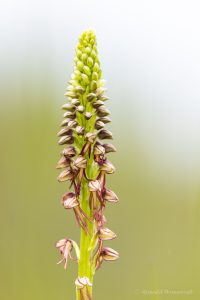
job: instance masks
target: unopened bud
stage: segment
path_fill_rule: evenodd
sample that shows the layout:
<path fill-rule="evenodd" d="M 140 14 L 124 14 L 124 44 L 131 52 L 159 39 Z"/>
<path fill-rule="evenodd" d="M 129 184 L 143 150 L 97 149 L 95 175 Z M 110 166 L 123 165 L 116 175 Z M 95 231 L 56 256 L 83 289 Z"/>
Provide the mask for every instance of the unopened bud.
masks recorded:
<path fill-rule="evenodd" d="M 95 92 L 97 96 L 98 96 L 102 95 L 105 91 L 105 88 L 101 87 L 97 88 L 97 90 Z"/>
<path fill-rule="evenodd" d="M 87 61 L 88 55 L 85 53 L 83 53 L 81 57 L 81 59 L 84 63 L 85 62 Z"/>
<path fill-rule="evenodd" d="M 100 100 L 96 100 L 98 101 L 93 102 L 93 107 L 97 109 L 98 108 L 103 105 L 104 105 L 104 102 Z"/>
<path fill-rule="evenodd" d="M 107 123 L 111 122 L 111 119 L 110 118 L 106 116 L 107 117 L 103 117 L 99 118 L 100 120 L 106 124 Z"/>
<path fill-rule="evenodd" d="M 97 120 L 95 124 L 95 128 L 98 130 L 104 128 L 105 125 L 102 121 L 98 120 Z"/>
<path fill-rule="evenodd" d="M 85 90 L 82 86 L 76 86 L 75 91 L 78 93 L 83 94 Z"/>
<path fill-rule="evenodd" d="M 85 112 L 84 117 L 85 115 L 86 120 L 88 120 L 92 117 L 92 113 L 88 112 Z"/>
<path fill-rule="evenodd" d="M 104 79 L 100 79 L 98 82 L 98 86 L 100 87 L 105 86 L 106 82 Z"/>
<path fill-rule="evenodd" d="M 81 77 L 81 72 L 77 69 L 75 70 L 74 71 L 74 75 L 76 80 L 79 80 Z"/>
<path fill-rule="evenodd" d="M 95 59 L 97 55 L 96 51 L 93 49 L 90 54 L 92 58 L 93 57 Z M 93 46 L 93 48 L 94 48 L 94 47 Z"/>
<path fill-rule="evenodd" d="M 76 65 L 78 70 L 81 71 L 82 70 L 84 65 L 83 62 L 82 62 L 79 60 L 78 60 Z"/>
<path fill-rule="evenodd" d="M 64 95 L 70 98 L 76 98 L 76 94 L 75 93 L 71 91 L 67 91 Z"/>
<path fill-rule="evenodd" d="M 70 163 L 69 159 L 68 159 L 64 156 L 62 156 L 58 162 L 56 168 L 59 169 L 68 167 Z"/>
<path fill-rule="evenodd" d="M 97 82 L 93 80 L 92 79 L 91 86 L 91 90 L 94 91 L 97 89 Z"/>
<path fill-rule="evenodd" d="M 73 136 L 69 135 L 65 136 L 63 136 L 59 139 L 58 144 L 61 145 L 67 144 L 71 144 L 75 141 L 74 140 Z"/>
<path fill-rule="evenodd" d="M 98 137 L 101 139 L 112 139 L 112 133 L 109 131 L 105 129 L 103 129 L 98 133 Z"/>
<path fill-rule="evenodd" d="M 78 135 L 83 135 L 84 133 L 84 127 L 78 126 L 77 125 L 76 129 L 75 129 Z"/>
<path fill-rule="evenodd" d="M 98 99 L 102 101 L 107 101 L 109 98 L 108 97 L 104 95 L 100 95 L 99 97 L 98 95 Z"/>
<path fill-rule="evenodd" d="M 72 134 L 72 130 L 67 127 L 66 127 L 62 129 L 58 132 L 57 136 L 58 134 L 58 136 L 62 136 L 71 135 Z"/>
<path fill-rule="evenodd" d="M 78 83 L 74 80 L 69 80 L 68 83 L 69 84 L 73 86 L 74 86 Z"/>
<path fill-rule="evenodd" d="M 90 76 L 91 75 L 91 71 L 89 67 L 88 66 L 84 66 L 83 68 L 83 72 L 87 75 Z"/>
<path fill-rule="evenodd" d="M 71 103 L 67 103 L 63 105 L 62 104 L 62 109 L 69 111 L 74 111 L 75 110 L 75 106 L 70 104 Z"/>
<path fill-rule="evenodd" d="M 62 154 L 63 155 L 68 158 L 69 157 L 74 157 L 76 155 L 76 151 L 74 147 L 73 146 L 69 146 L 68 148 L 63 149 Z"/>
<path fill-rule="evenodd" d="M 78 57 L 80 59 L 82 55 L 82 50 L 81 52 L 78 48 L 76 51 L 77 58 Z"/>
<path fill-rule="evenodd" d="M 63 120 L 60 125 L 61 127 L 66 126 L 67 126 L 69 121 L 71 121 L 71 119 L 69 118 L 67 118 Z"/>
<path fill-rule="evenodd" d="M 74 119 L 76 116 L 75 112 L 68 111 L 66 112 L 65 112 L 63 116 L 65 117 L 63 118 L 69 118 Z"/>
<path fill-rule="evenodd" d="M 114 152 L 116 152 L 117 151 L 115 147 L 113 146 L 115 145 L 109 144 L 103 144 L 103 146 L 105 149 L 105 153 Z"/>
<path fill-rule="evenodd" d="M 91 46 L 90 48 L 89 46 L 85 48 L 85 52 L 89 55 L 91 52 L 92 51 Z"/>
<path fill-rule="evenodd" d="M 89 102 L 93 100 L 94 99 L 96 99 L 96 94 L 94 93 L 90 93 L 87 95 L 87 99 Z"/>
<path fill-rule="evenodd" d="M 88 57 L 87 61 L 87 65 L 91 68 L 92 67 L 94 62 L 92 58 L 90 57 Z"/>
<path fill-rule="evenodd" d="M 116 234 L 114 232 L 107 228 L 100 228 L 99 233 L 98 235 L 101 240 L 111 240 L 115 238 L 116 238 Z"/>
<path fill-rule="evenodd" d="M 67 170 L 62 171 L 58 177 L 59 178 L 57 178 L 59 182 L 63 182 L 69 180 L 71 180 L 73 178 L 73 174 L 70 169 L 65 169 Z"/>
<path fill-rule="evenodd" d="M 93 72 L 92 75 L 92 79 L 96 81 L 98 81 L 99 76 L 97 72 Z"/>
<path fill-rule="evenodd" d="M 97 115 L 100 117 L 104 117 L 109 115 L 110 113 L 110 111 L 109 110 L 104 107 L 106 106 L 100 106 L 97 110 Z"/>
<path fill-rule="evenodd" d="M 70 120 L 67 125 L 68 125 L 69 128 L 72 128 L 76 126 L 77 125 L 77 121 L 73 120 Z"/>
<path fill-rule="evenodd" d="M 79 106 L 77 105 L 81 105 L 80 104 L 79 100 L 75 98 L 76 99 L 72 99 L 71 101 L 72 105 Z"/>
<path fill-rule="evenodd" d="M 86 74 L 82 73 L 81 76 L 84 84 L 87 85 L 90 83 L 88 76 Z"/>
<path fill-rule="evenodd" d="M 74 86 L 73 85 L 69 85 L 67 88 L 67 91 L 74 92 Z"/>
<path fill-rule="evenodd" d="M 77 111 L 80 113 L 83 113 L 84 109 L 84 106 L 80 105 L 77 107 Z"/>
<path fill-rule="evenodd" d="M 107 161 L 104 162 L 103 165 L 100 166 L 100 170 L 103 171 L 104 171 L 108 174 L 113 174 L 115 172 L 115 168 L 111 162 L 107 160 Z"/>
<path fill-rule="evenodd" d="M 96 61 L 93 68 L 94 71 L 98 73 L 100 69 L 100 67 L 98 63 Z"/>

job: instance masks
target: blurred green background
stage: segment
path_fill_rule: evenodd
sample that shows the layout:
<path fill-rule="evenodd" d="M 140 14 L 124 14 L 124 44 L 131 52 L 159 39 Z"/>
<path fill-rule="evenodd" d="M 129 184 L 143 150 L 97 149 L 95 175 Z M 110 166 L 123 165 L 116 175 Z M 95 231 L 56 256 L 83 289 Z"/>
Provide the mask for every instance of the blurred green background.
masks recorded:
<path fill-rule="evenodd" d="M 0 300 L 50 300 L 75 299 L 74 282 L 77 273 L 76 264 L 71 262 L 67 271 L 56 265 L 59 256 L 54 246 L 55 242 L 65 236 L 78 240 L 79 232 L 72 214 L 63 210 L 60 205 L 60 198 L 68 185 L 57 183 L 55 165 L 59 157 L 56 134 L 62 117 L 60 107 L 65 101 L 64 92 L 73 67 L 74 48 L 82 31 L 90 27 L 96 29 L 103 72 L 103 76 L 107 81 L 109 99 L 108 106 L 112 113 L 112 122 L 108 129 L 113 131 L 115 145 L 119 151 L 110 158 L 117 168 L 116 174 L 108 178 L 108 185 L 120 196 L 120 204 L 107 206 L 108 227 L 118 233 L 118 238 L 108 244 L 120 252 L 121 258 L 115 263 L 105 263 L 95 277 L 94 300 L 107 299 L 113 300 L 128 299 L 135 300 L 200 299 L 199 277 L 200 273 L 200 188 L 200 100 L 199 84 L 200 66 L 200 26 L 199 13 L 200 5 L 198 1 L 151 1 L 77 0 L 73 1 L 1 0 L 0 5 L 0 37 L 1 41 L 0 54 L 1 73 L 0 102 L 0 193 L 1 197 L 0 220 L 1 251 L 0 260 Z"/>

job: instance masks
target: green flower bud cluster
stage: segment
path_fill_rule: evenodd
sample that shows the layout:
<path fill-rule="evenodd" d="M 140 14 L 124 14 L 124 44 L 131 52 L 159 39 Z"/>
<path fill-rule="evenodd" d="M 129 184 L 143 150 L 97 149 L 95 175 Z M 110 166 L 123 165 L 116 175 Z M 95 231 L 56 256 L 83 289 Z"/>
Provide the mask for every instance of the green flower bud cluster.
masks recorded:
<path fill-rule="evenodd" d="M 74 60 L 75 64 L 74 69 L 69 85 L 65 94 L 68 100 L 62 107 L 64 111 L 64 118 L 61 124 L 61 129 L 58 134 L 59 138 L 59 144 L 65 146 L 61 153 L 61 157 L 57 164 L 57 168 L 62 170 L 58 178 L 59 182 L 69 181 L 74 190 L 64 194 L 61 202 L 64 208 L 73 210 L 77 221 L 81 228 L 80 249 L 73 240 L 66 238 L 60 240 L 57 247 L 63 256 L 63 260 L 66 268 L 67 257 L 65 253 L 70 254 L 75 245 L 75 250 L 79 267 L 78 278 L 76 281 L 77 295 L 77 299 L 92 299 L 92 285 L 94 273 L 101 265 L 103 261 L 112 261 L 117 259 L 119 255 L 115 250 L 103 246 L 104 241 L 115 239 L 116 234 L 105 226 L 106 220 L 104 215 L 106 203 L 114 203 L 118 202 L 118 198 L 115 193 L 106 187 L 105 175 L 114 173 L 115 168 L 111 162 L 107 159 L 106 154 L 117 151 L 112 144 L 103 142 L 104 139 L 112 139 L 112 134 L 109 130 L 105 129 L 105 125 L 111 121 L 109 117 L 110 112 L 106 108 L 105 103 L 108 99 L 105 93 L 104 81 L 101 79 L 102 75 L 98 53 L 95 33 L 91 29 L 83 33 L 76 48 L 76 54 Z"/>

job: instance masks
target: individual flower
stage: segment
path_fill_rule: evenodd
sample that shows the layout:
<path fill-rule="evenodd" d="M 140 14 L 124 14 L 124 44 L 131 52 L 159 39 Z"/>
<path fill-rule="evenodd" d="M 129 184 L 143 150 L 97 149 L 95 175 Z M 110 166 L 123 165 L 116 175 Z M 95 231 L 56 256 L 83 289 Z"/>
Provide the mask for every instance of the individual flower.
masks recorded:
<path fill-rule="evenodd" d="M 79 258 L 80 255 L 78 246 L 75 241 L 72 240 L 67 238 L 65 238 L 60 240 L 56 243 L 56 248 L 59 250 L 62 255 L 62 259 L 57 263 L 59 264 L 63 262 L 64 262 L 64 269 L 68 268 L 67 267 L 68 259 L 69 258 L 73 260 L 74 260 L 71 254 L 71 253 L 74 247 L 76 254 L 76 259 L 80 259 Z"/>
<path fill-rule="evenodd" d="M 71 192 L 68 192 L 63 195 L 61 202 L 63 205 L 65 209 L 73 209 L 74 211 L 75 216 L 78 223 L 85 231 L 86 233 L 90 232 L 88 230 L 88 226 L 86 220 L 86 219 L 91 222 L 91 221 L 84 211 L 81 208 L 78 200 L 75 193 Z"/>
<path fill-rule="evenodd" d="M 103 262 L 104 261 L 114 261 L 118 259 L 119 257 L 119 253 L 113 249 L 108 247 L 103 247 L 105 248 L 102 248 L 98 257 L 97 256 L 96 265 L 96 269 L 99 269 Z"/>

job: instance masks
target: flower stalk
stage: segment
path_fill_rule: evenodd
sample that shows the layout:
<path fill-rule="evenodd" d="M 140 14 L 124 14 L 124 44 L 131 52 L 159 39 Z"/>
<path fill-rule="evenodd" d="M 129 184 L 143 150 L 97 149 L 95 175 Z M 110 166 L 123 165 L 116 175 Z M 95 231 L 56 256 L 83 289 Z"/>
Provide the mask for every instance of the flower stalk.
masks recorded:
<path fill-rule="evenodd" d="M 65 94 L 68 100 L 62 107 L 64 111 L 64 119 L 61 124 L 61 129 L 58 134 L 59 138 L 59 145 L 65 145 L 56 167 L 62 171 L 58 177 L 58 182 L 70 182 L 70 187 L 71 191 L 65 193 L 61 199 L 61 203 L 66 210 L 73 210 L 81 232 L 79 246 L 72 240 L 68 238 L 61 239 L 56 245 L 62 256 L 60 263 L 64 261 L 64 268 L 67 267 L 68 258 L 74 259 L 78 262 L 78 278 L 75 280 L 77 300 L 89 300 L 93 299 L 92 294 L 93 279 L 95 271 L 99 269 L 104 261 L 115 261 L 119 256 L 118 252 L 108 247 L 104 247 L 103 242 L 116 238 L 116 234 L 105 226 L 106 220 L 104 213 L 107 202 L 114 203 L 118 202 L 118 198 L 115 193 L 106 187 L 106 174 L 114 174 L 115 168 L 111 162 L 107 159 L 106 154 L 117 151 L 112 144 L 101 142 L 104 140 L 112 139 L 112 133 L 105 128 L 105 125 L 111 121 L 108 116 L 110 113 L 105 106 L 105 101 L 109 100 L 105 93 L 105 88 L 98 54 L 95 34 L 92 30 L 88 30 L 81 35 L 76 50 L 74 71 Z M 72 258 L 72 253 L 74 248 L 77 258 Z"/>

